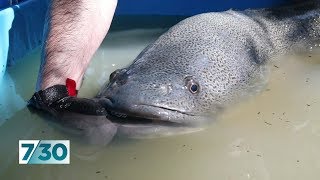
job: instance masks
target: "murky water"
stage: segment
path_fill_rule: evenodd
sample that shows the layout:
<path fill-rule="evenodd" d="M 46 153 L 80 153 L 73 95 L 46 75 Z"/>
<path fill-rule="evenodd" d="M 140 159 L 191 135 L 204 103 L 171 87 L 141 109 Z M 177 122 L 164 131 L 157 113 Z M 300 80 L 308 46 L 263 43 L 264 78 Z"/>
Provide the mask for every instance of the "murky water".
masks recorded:
<path fill-rule="evenodd" d="M 147 140 L 134 140 L 117 138 L 106 147 L 95 147 L 87 144 L 80 139 L 64 132 L 51 123 L 30 112 L 25 106 L 25 100 L 29 99 L 34 90 L 39 62 L 39 51 L 30 55 L 21 63 L 14 67 L 9 69 L 1 86 L 0 111 L 1 115 L 0 120 L 0 179 L 110 179 L 114 180 L 135 179 L 151 179 L 155 180 L 172 179 L 218 179 L 233 180 L 254 179 L 261 180 L 306 179 L 311 180 L 320 178 L 320 82 L 320 53 L 311 53 L 304 55 L 282 57 L 270 65 L 272 71 L 269 84 L 265 91 L 259 95 L 231 108 L 225 113 L 205 131 L 191 134 Z M 92 63 L 87 72 L 80 96 L 89 97 L 94 96 L 108 77 L 110 72 L 131 62 L 138 53 L 148 44 L 159 36 L 164 30 L 136 30 L 111 33 L 96 54 Z M 18 165 L 18 139 L 71 139 L 71 165 Z"/>

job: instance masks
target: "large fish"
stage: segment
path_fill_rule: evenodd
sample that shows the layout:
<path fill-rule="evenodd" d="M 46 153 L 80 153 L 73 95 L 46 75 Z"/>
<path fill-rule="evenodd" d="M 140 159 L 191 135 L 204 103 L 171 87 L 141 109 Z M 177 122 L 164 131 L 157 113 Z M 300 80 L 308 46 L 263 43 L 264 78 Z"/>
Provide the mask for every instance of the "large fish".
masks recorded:
<path fill-rule="evenodd" d="M 109 83 L 103 88 L 97 97 L 105 106 L 115 120 L 113 120 L 117 125 L 120 133 L 135 137 L 147 137 L 151 135 L 168 135 L 188 132 L 201 129 L 210 122 L 223 110 L 242 99 L 260 91 L 266 84 L 269 60 L 276 55 L 283 54 L 296 50 L 304 50 L 312 46 L 320 38 L 320 11 L 315 2 L 304 6 L 276 9 L 263 9 L 255 10 L 215 12 L 197 15 L 186 19 L 171 28 L 141 52 L 131 65 L 125 68 L 117 70 L 110 75 Z"/>

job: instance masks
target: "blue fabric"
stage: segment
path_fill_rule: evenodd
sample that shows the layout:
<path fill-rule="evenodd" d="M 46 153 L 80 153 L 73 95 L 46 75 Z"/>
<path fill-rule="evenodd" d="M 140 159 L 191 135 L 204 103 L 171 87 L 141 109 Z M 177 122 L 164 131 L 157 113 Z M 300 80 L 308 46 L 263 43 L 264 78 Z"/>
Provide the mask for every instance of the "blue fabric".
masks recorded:
<path fill-rule="evenodd" d="M 7 8 L 13 5 L 15 5 L 22 2 L 23 1 L 27 1 L 25 0 L 0 0 L 0 10 L 3 9 Z"/>
<path fill-rule="evenodd" d="M 0 33 L 0 38 L 1 36 L 0 43 L 0 85 L 2 80 L 6 68 L 7 62 L 7 56 L 9 48 L 9 31 L 11 28 L 14 17 L 14 12 L 12 8 L 8 8 L 0 12 L 0 26 L 1 24 Z"/>
<path fill-rule="evenodd" d="M 8 64 L 9 66 L 13 65 L 21 59 L 24 55 L 37 47 L 41 44 L 42 40 L 43 30 L 48 3 L 47 0 L 29 0 L 12 7 L 14 10 L 15 17 L 12 26 L 11 30 L 9 32 L 10 39 L 9 42 L 10 45 L 8 55 Z"/>
<path fill-rule="evenodd" d="M 118 6 L 115 14 L 121 15 L 126 14 L 136 14 L 143 15 L 141 14 L 164 15 L 186 15 L 188 16 L 201 13 L 215 11 L 221 11 L 230 9 L 230 8 L 243 10 L 249 8 L 257 8 L 278 6 L 284 4 L 289 3 L 293 0 L 118 0 Z"/>
<path fill-rule="evenodd" d="M 40 45 L 42 37 L 43 28 L 48 2 L 47 0 L 29 0 L 16 5 L 12 6 L 6 9 L 0 10 L 0 80 L 1 80 L 5 71 L 7 65 L 13 65 L 24 56 L 24 55 Z M 3 4 L 4 0 L 0 0 Z"/>
<path fill-rule="evenodd" d="M 8 0 L 0 0 L 0 9 L 1 9 L 9 7 L 10 3 L 10 1 Z"/>

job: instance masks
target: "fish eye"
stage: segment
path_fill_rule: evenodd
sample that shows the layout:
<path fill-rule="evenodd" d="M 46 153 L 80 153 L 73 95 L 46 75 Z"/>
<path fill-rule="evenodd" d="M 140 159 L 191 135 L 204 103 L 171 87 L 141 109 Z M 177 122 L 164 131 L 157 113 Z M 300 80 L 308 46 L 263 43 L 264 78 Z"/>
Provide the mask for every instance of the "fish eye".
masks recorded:
<path fill-rule="evenodd" d="M 191 93 L 194 94 L 198 93 L 200 88 L 198 83 L 194 80 L 193 81 L 192 77 L 186 77 L 186 86 Z"/>
<path fill-rule="evenodd" d="M 190 87 L 190 91 L 193 93 L 196 93 L 198 90 L 198 85 L 194 84 L 193 83 Z"/>
<path fill-rule="evenodd" d="M 110 74 L 109 79 L 109 81 L 113 81 L 111 80 L 113 79 L 119 74 L 120 70 L 118 69 L 116 70 Z"/>

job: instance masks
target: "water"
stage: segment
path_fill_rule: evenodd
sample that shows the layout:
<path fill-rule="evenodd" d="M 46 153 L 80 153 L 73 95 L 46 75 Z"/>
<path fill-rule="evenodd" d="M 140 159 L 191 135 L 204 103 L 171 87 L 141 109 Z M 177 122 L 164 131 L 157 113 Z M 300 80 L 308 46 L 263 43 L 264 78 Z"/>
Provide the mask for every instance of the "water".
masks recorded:
<path fill-rule="evenodd" d="M 289 56 L 282 57 L 271 63 L 271 72 L 270 81 L 264 92 L 246 101 L 232 107 L 213 123 L 207 130 L 191 134 L 163 138 L 143 140 L 115 139 L 106 147 L 96 147 L 83 142 L 78 138 L 63 131 L 55 125 L 30 112 L 25 106 L 25 100 L 29 99 L 34 90 L 39 63 L 39 51 L 36 51 L 19 64 L 9 69 L 1 86 L 0 111 L 0 142 L 2 143 L 0 153 L 0 179 L 110 179 L 114 180 L 133 179 L 151 179 L 155 180 L 172 179 L 199 179 L 203 180 L 210 179 L 240 180 L 249 179 L 266 180 L 299 179 L 319 179 L 320 175 L 320 92 L 320 53 L 312 52 L 303 55 Z M 164 30 L 159 28 L 152 30 L 138 30 L 115 32 L 111 33 L 96 54 L 92 63 L 86 74 L 84 83 L 79 95 L 86 97 L 91 97 L 95 95 L 113 70 L 129 64 L 140 51 L 149 43 L 156 39 Z M 71 165 L 18 165 L 18 139 L 71 139 Z"/>

